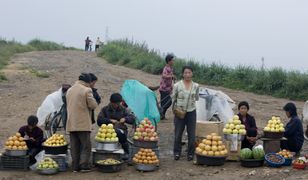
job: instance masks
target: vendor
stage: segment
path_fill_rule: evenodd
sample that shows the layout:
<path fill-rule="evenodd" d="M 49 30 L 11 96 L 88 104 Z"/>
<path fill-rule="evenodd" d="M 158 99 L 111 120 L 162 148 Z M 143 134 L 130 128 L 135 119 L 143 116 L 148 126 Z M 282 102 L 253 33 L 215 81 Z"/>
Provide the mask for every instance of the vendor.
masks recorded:
<path fill-rule="evenodd" d="M 118 93 L 113 93 L 110 98 L 110 102 L 107 106 L 103 107 L 98 116 L 97 121 L 98 126 L 100 126 L 103 124 L 107 124 L 111 123 L 114 125 L 117 136 L 125 153 L 124 158 L 125 159 L 127 159 L 129 154 L 129 148 L 127 140 L 127 133 L 128 133 L 127 129 L 128 129 L 125 123 L 130 124 L 134 124 L 135 120 L 135 116 L 131 113 L 128 112 L 126 108 L 121 105 L 122 100 L 122 96 Z"/>
<path fill-rule="evenodd" d="M 281 149 L 286 149 L 292 152 L 299 153 L 303 145 L 304 138 L 303 131 L 303 126 L 301 121 L 298 117 L 297 115 L 297 111 L 296 107 L 294 103 L 287 103 L 283 108 L 284 112 L 285 110 L 286 115 L 289 119 L 289 121 L 286 126 L 285 128 L 284 137 L 288 139 L 284 141 L 281 141 Z"/>
<path fill-rule="evenodd" d="M 38 122 L 38 118 L 36 116 L 30 115 L 32 116 L 29 116 L 27 121 L 27 125 L 23 126 L 19 129 L 19 133 L 20 133 L 23 138 L 24 136 L 28 149 L 28 153 L 30 157 L 30 163 L 31 165 L 35 163 L 36 163 L 36 161 L 35 157 L 42 149 L 42 144 L 44 140 L 43 130 L 41 128 L 37 127 Z"/>
<path fill-rule="evenodd" d="M 257 140 L 257 128 L 256 123 L 254 117 L 249 114 L 248 115 L 249 108 L 249 104 L 245 101 L 243 101 L 239 103 L 238 108 L 239 113 L 238 114 L 239 118 L 241 121 L 241 123 L 245 125 L 246 135 L 243 141 L 242 142 L 241 148 L 248 148 L 252 149 L 255 144 Z"/>

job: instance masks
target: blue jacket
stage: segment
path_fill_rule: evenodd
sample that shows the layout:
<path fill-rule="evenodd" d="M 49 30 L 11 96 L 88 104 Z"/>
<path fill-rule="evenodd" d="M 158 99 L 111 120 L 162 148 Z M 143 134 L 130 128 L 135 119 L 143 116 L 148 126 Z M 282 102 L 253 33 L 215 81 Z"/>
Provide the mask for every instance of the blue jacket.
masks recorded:
<path fill-rule="evenodd" d="M 284 136 L 285 138 L 286 136 L 289 149 L 290 150 L 294 152 L 299 152 L 303 145 L 304 139 L 302 122 L 301 121 L 297 116 L 295 116 L 291 118 L 291 119 L 287 124 L 285 130 Z"/>

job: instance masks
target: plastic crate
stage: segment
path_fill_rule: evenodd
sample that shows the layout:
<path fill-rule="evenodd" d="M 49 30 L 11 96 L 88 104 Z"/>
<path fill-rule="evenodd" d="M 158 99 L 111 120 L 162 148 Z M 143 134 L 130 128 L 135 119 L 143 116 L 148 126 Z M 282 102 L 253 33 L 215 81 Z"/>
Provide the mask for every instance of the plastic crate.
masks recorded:
<path fill-rule="evenodd" d="M 63 172 L 66 171 L 67 171 L 68 167 L 68 158 L 66 154 L 62 154 L 56 155 L 45 154 L 45 158 L 46 157 L 52 158 L 55 162 L 56 161 L 59 167 L 59 171 Z"/>
<path fill-rule="evenodd" d="M 29 168 L 29 162 L 30 160 L 28 155 L 26 156 L 13 156 L 1 155 L 1 160 L 0 169 L 3 170 L 28 170 Z"/>

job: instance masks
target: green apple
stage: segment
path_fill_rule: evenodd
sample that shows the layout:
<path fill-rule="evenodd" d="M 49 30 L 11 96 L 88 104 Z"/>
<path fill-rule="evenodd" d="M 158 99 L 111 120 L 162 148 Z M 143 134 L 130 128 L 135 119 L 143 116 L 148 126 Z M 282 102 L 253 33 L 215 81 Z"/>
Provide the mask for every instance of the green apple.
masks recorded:
<path fill-rule="evenodd" d="M 284 127 L 280 127 L 279 130 L 280 132 L 284 132 L 285 130 L 285 128 Z"/>
<path fill-rule="evenodd" d="M 271 128 L 267 126 L 267 127 L 264 128 L 264 131 L 270 131 L 271 129 Z"/>
<path fill-rule="evenodd" d="M 223 128 L 223 133 L 226 134 L 227 134 L 228 130 L 227 128 Z"/>
<path fill-rule="evenodd" d="M 109 124 L 107 125 L 108 129 L 113 129 L 113 124 Z"/>
<path fill-rule="evenodd" d="M 227 129 L 229 128 L 229 124 L 228 122 L 225 126 L 226 130 Z"/>
<path fill-rule="evenodd" d="M 235 125 L 234 124 L 230 124 L 229 127 L 231 130 L 235 128 Z"/>
<path fill-rule="evenodd" d="M 114 138 L 118 136 L 117 135 L 116 133 L 112 133 L 112 137 Z"/>
<path fill-rule="evenodd" d="M 233 119 L 235 120 L 239 120 L 239 116 L 238 115 L 234 115 Z"/>
<path fill-rule="evenodd" d="M 235 128 L 232 132 L 232 134 L 238 134 L 238 130 L 236 129 Z"/>
<path fill-rule="evenodd" d="M 238 130 L 242 129 L 241 128 L 241 125 L 237 125 L 234 127 Z"/>

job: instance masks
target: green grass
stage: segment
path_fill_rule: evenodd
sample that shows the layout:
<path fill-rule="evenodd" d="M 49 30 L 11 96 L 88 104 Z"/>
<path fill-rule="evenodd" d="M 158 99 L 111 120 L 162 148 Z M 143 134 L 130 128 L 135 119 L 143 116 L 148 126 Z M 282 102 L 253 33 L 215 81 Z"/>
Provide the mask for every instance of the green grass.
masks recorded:
<path fill-rule="evenodd" d="M 301 73 L 297 71 L 289 71 L 279 68 L 266 69 L 264 70 L 249 66 L 238 65 L 237 67 L 233 68 L 226 66 L 227 65 L 217 63 L 207 64 L 198 63 L 192 59 L 187 60 L 185 59 L 176 58 L 174 64 L 174 70 L 178 79 L 181 78 L 181 71 L 183 66 L 188 64 L 194 68 L 194 81 L 204 84 L 217 86 L 221 86 L 233 89 L 245 91 L 274 96 L 274 97 L 285 98 L 293 100 L 299 100 L 304 101 L 308 99 L 308 73 Z M 117 64 L 137 69 L 139 69 L 152 74 L 160 74 L 165 64 L 164 58 L 160 56 L 159 52 L 153 49 L 149 49 L 145 43 L 139 43 L 130 41 L 126 39 L 127 40 L 118 40 L 110 42 L 102 47 L 99 51 L 97 55 L 105 59 L 110 63 Z"/>
<path fill-rule="evenodd" d="M 33 69 L 30 69 L 30 72 L 34 75 L 41 78 L 49 78 L 49 74 L 46 72 Z"/>
<path fill-rule="evenodd" d="M 16 41 L 12 40 L 13 41 L 8 41 L 0 38 L 0 70 L 5 67 L 8 63 L 10 59 L 14 54 L 26 52 L 35 51 L 41 51 L 60 50 L 77 50 L 74 48 L 70 47 L 66 47 L 60 44 L 54 43 L 56 42 L 45 41 L 37 39 L 32 40 L 28 43 L 26 44 L 22 44 Z M 6 80 L 5 76 L 4 75 L 0 73 L 0 81 Z M 46 75 L 41 75 L 44 76 Z"/>

